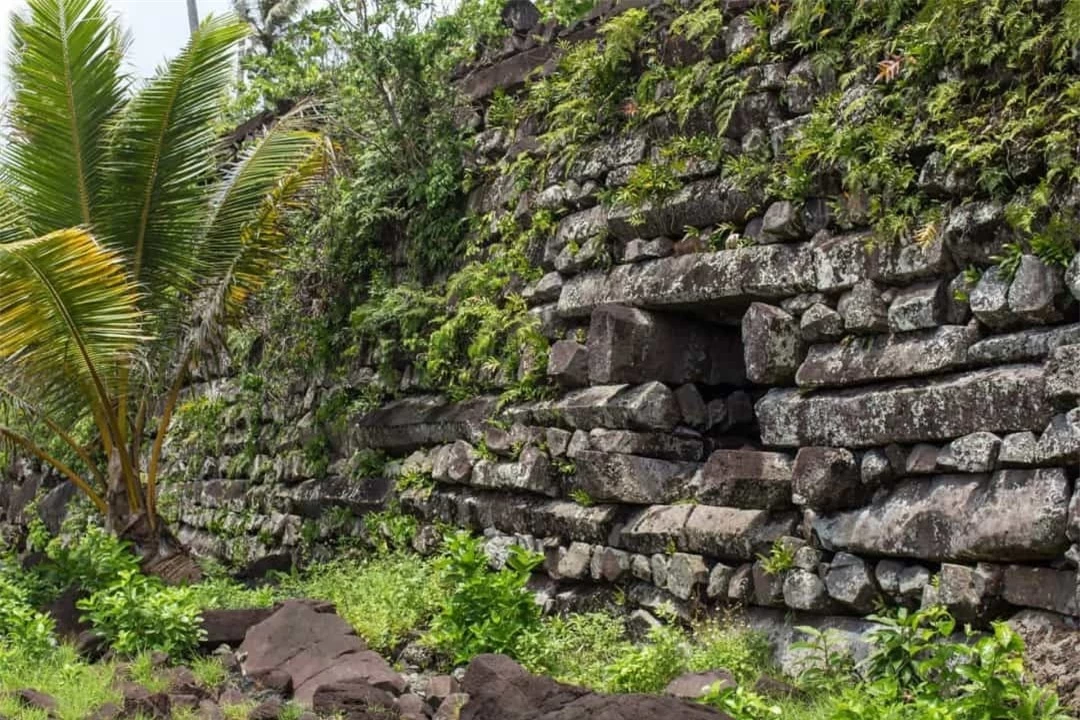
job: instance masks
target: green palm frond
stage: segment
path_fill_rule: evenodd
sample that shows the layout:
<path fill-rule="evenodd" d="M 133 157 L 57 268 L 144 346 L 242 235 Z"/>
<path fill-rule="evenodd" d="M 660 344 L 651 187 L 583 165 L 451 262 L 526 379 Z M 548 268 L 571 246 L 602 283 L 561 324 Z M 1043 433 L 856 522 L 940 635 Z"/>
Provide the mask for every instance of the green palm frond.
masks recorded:
<path fill-rule="evenodd" d="M 108 166 L 117 194 L 112 198 L 107 243 L 126 258 L 132 279 L 146 292 L 145 308 L 151 311 L 188 293 L 202 273 L 195 263 L 195 243 L 201 235 L 216 169 L 213 124 L 220 117 L 221 100 L 231 82 L 236 45 L 248 33 L 244 25 L 234 20 L 209 18 L 201 24 L 179 55 L 161 68 L 153 79 L 134 96 L 121 115 L 113 133 L 114 150 Z"/>
<path fill-rule="evenodd" d="M 90 411 L 100 415 L 110 407 L 116 364 L 128 357 L 143 339 L 136 294 L 125 274 L 119 257 L 100 245 L 88 231 L 76 228 L 58 231 L 42 237 L 0 244 L 0 353 L 7 374 L 34 387 L 39 407 L 82 415 Z"/>
<path fill-rule="evenodd" d="M 115 21 L 109 18 L 103 0 L 30 0 L 28 17 L 13 16 L 13 46 L 10 67 L 12 98 L 10 106 L 11 140 L 4 152 L 3 175 L 13 200 L 21 207 L 31 236 L 44 234 L 62 228 L 91 224 L 98 217 L 103 201 L 102 163 L 106 152 L 104 131 L 120 107 L 127 84 L 119 68 L 126 42 Z"/>
<path fill-rule="evenodd" d="M 325 140 L 317 133 L 293 128 L 293 118 L 285 118 L 247 149 L 228 171 L 216 194 L 208 220 L 200 252 L 201 260 L 213 285 L 226 284 L 229 308 L 236 310 L 249 293 L 261 285 L 272 262 L 277 259 L 284 239 L 284 230 L 281 223 L 283 211 L 325 167 Z"/>

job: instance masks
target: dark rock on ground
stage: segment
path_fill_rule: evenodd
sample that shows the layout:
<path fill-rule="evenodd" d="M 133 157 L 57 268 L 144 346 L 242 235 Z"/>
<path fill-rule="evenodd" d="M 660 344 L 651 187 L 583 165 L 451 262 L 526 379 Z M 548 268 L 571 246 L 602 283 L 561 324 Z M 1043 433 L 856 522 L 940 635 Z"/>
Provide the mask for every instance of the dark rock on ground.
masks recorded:
<path fill-rule="evenodd" d="M 737 683 L 733 675 L 726 670 L 718 669 L 704 672 L 689 672 L 681 675 L 670 682 L 664 690 L 665 694 L 684 699 L 695 700 L 702 697 L 709 689 L 718 684 L 723 688 L 735 688 Z"/>
<path fill-rule="evenodd" d="M 316 713 L 328 715 L 341 715 L 350 720 L 392 720 L 400 717 L 400 711 L 397 706 L 393 695 L 362 680 L 353 680 L 320 685 L 314 692 L 312 704 Z"/>
<path fill-rule="evenodd" d="M 470 697 L 460 714 L 460 720 L 656 720 L 660 718 L 678 718 L 682 720 L 719 720 L 729 717 L 724 714 L 677 698 L 645 695 L 605 695 L 591 692 L 583 688 L 561 684 L 549 678 L 531 675 L 509 657 L 498 655 L 480 655 L 471 662 L 466 672 L 462 688 Z"/>
<path fill-rule="evenodd" d="M 204 610 L 202 614 L 203 622 L 203 628 L 206 634 L 201 646 L 205 649 L 213 650 L 224 644 L 234 648 L 241 644 L 250 628 L 267 619 L 274 612 L 272 608 L 246 608 L 244 609 L 216 609 Z"/>
<path fill-rule="evenodd" d="M 331 683 L 362 681 L 380 689 L 401 693 L 405 688 L 405 681 L 382 657 L 371 651 L 344 620 L 332 612 L 317 612 L 318 608 L 301 601 L 287 601 L 267 620 L 251 628 L 239 650 L 245 675 L 257 677 L 276 671 L 289 675 L 294 689 L 294 697 L 300 704 L 310 706 L 317 689 Z"/>

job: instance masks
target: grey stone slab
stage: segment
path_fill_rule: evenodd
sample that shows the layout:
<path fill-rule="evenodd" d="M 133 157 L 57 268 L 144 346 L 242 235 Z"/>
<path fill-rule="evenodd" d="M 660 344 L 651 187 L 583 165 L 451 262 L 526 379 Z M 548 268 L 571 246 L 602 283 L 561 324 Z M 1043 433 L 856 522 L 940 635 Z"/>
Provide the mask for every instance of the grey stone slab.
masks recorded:
<path fill-rule="evenodd" d="M 868 388 L 818 392 L 807 394 L 794 390 L 771 390 L 755 405 L 763 444 L 778 447 L 813 445 L 852 448 L 946 440 L 981 430 L 1004 433 L 1042 427 L 1049 423 L 1052 411 L 1045 397 L 1043 368 L 1039 366 L 1017 365 L 948 376 L 938 379 L 906 382 Z"/>

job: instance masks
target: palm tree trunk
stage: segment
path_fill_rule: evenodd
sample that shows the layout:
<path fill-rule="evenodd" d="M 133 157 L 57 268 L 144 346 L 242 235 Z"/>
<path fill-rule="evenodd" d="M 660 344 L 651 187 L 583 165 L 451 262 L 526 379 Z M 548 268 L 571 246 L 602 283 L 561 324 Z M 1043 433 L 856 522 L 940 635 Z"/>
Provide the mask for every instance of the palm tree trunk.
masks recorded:
<path fill-rule="evenodd" d="M 187 10 L 190 30 L 191 34 L 194 34 L 198 27 L 199 23 L 197 4 L 197 0 L 187 0 Z"/>
<path fill-rule="evenodd" d="M 185 546 L 184 547 L 167 527 L 164 519 L 156 515 L 154 524 L 149 522 L 145 512 L 132 512 L 119 462 L 119 451 L 114 447 L 108 468 L 108 489 L 106 499 L 108 510 L 107 522 L 109 529 L 122 539 L 130 543 L 136 555 L 140 558 L 144 572 L 159 577 L 168 584 L 187 584 L 202 580 L 202 570 Z"/>

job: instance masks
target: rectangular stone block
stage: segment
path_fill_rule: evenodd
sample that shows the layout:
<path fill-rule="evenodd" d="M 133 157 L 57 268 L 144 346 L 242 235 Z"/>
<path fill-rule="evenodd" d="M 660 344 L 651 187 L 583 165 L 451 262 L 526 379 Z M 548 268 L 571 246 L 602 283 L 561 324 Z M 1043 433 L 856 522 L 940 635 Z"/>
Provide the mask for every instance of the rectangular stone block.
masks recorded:
<path fill-rule="evenodd" d="M 622 241 L 627 241 L 637 238 L 648 238 L 679 233 L 688 227 L 702 228 L 721 223 L 735 223 L 743 220 L 757 202 L 756 198 L 733 186 L 732 182 L 717 178 L 710 178 L 685 185 L 669 197 L 657 202 L 649 202 L 633 207 L 615 207 L 609 214 L 609 230 L 614 237 Z"/>
<path fill-rule="evenodd" d="M 805 394 L 795 390 L 771 390 L 755 406 L 764 445 L 779 447 L 814 445 L 852 448 L 947 440 L 978 431 L 1005 433 L 1045 427 L 1053 414 L 1045 396 L 1043 367 L 1031 365 L 1017 365 L 948 376 L 940 379 L 905 382 L 885 386 Z"/>
<path fill-rule="evenodd" d="M 1014 605 L 1038 608 L 1067 615 L 1080 615 L 1077 602 L 1077 572 L 1072 570 L 1056 570 L 1052 568 L 1011 565 L 1005 568 L 1003 594 L 1005 600 Z"/>
<path fill-rule="evenodd" d="M 814 285 L 813 267 L 807 245 L 776 244 L 670 257 L 638 263 L 617 266 L 609 271 L 595 271 L 575 276 L 565 284 L 559 300 L 559 313 L 565 317 L 587 317 L 598 306 L 613 304 L 658 309 L 739 307 L 755 299 L 777 299 L 811 291 Z"/>
<path fill-rule="evenodd" d="M 1006 470 L 987 475 L 938 476 L 923 480 L 907 480 L 866 508 L 817 518 L 812 525 L 825 549 L 847 551 L 859 554 L 908 557 L 941 562 L 967 561 L 1026 562 L 1058 558 L 1070 544 L 1066 535 L 1069 482 L 1063 469 L 1041 469 L 1037 470 Z"/>
<path fill-rule="evenodd" d="M 771 513 L 761 510 L 751 510 L 705 505 L 698 505 L 693 507 L 684 527 L 680 548 L 688 552 L 698 553 L 730 562 L 745 562 L 754 560 L 759 553 L 767 553 L 774 541 L 780 537 L 794 534 L 800 516 L 796 513 Z"/>
<path fill-rule="evenodd" d="M 691 383 L 740 385 L 746 382 L 741 341 L 737 330 L 696 321 L 682 316 L 653 312 L 622 306 L 607 306 L 596 309 L 592 314 L 587 342 L 589 379 L 592 384 L 638 383 L 656 380 L 672 385 Z"/>
<path fill-rule="evenodd" d="M 970 363 L 982 365 L 1037 361 L 1046 358 L 1054 348 L 1064 345 L 1080 343 L 1080 323 L 1055 327 L 1029 329 L 1009 334 L 992 336 L 975 343 L 969 348 L 968 359 Z"/>
<path fill-rule="evenodd" d="M 662 504 L 688 498 L 692 495 L 701 466 L 697 463 L 677 462 L 639 456 L 589 451 L 583 451 L 574 454 L 575 472 L 566 482 L 570 488 L 583 491 L 593 500 L 638 504 Z"/>
<path fill-rule="evenodd" d="M 859 232 L 844 235 L 816 237 L 812 242 L 817 290 L 821 292 L 834 292 L 849 289 L 862 280 L 867 279 L 898 285 L 921 279 L 939 276 L 949 271 L 951 264 L 940 238 L 927 245 L 893 243 L 870 247 L 871 233 Z"/>
<path fill-rule="evenodd" d="M 517 462 L 507 463 L 488 460 L 480 460 L 474 465 L 469 484 L 481 488 L 529 492 L 555 497 L 559 496 L 559 488 L 552 465 L 546 454 L 534 447 L 527 447 Z"/>
<path fill-rule="evenodd" d="M 497 397 L 482 397 L 457 403 L 449 403 L 441 396 L 421 396 L 394 401 L 375 411 L 362 416 L 347 430 L 346 455 L 357 449 L 366 448 L 385 449 L 403 453 L 426 446 L 448 443 L 458 439 L 466 439 L 479 430 L 496 409 Z"/>
<path fill-rule="evenodd" d="M 589 439 L 592 449 L 607 453 L 617 453 L 659 458 L 665 460 L 688 461 L 696 462 L 702 460 L 703 444 L 700 439 L 683 437 L 665 433 L 646 433 L 618 430 L 593 429 L 589 434 Z"/>
<path fill-rule="evenodd" d="M 788 454 L 747 450 L 718 450 L 711 455 L 702 472 L 702 482 L 696 497 L 702 502 L 712 505 L 748 509 L 768 509 L 788 507 L 792 505 L 792 474 L 793 460 Z"/>
<path fill-rule="evenodd" d="M 509 421 L 537 425 L 560 425 L 586 430 L 600 427 L 604 428 L 669 432 L 680 422 L 681 414 L 673 392 L 662 383 L 652 382 L 637 386 L 621 385 L 596 386 L 571 392 L 555 402 L 544 402 L 508 409 L 503 414 Z"/>
<path fill-rule="evenodd" d="M 856 385 L 883 380 L 936 374 L 956 369 L 965 364 L 969 347 L 978 339 L 976 329 L 963 326 L 943 326 L 935 329 L 908 333 L 873 336 L 869 339 L 811 346 L 804 361 L 796 373 L 796 383 L 801 387 L 818 387 Z"/>
<path fill-rule="evenodd" d="M 642 510 L 629 518 L 625 527 L 620 531 L 617 545 L 632 551 L 646 554 L 661 553 L 673 548 L 679 548 L 683 537 L 683 532 L 692 509 L 691 505 L 656 505 Z"/>

